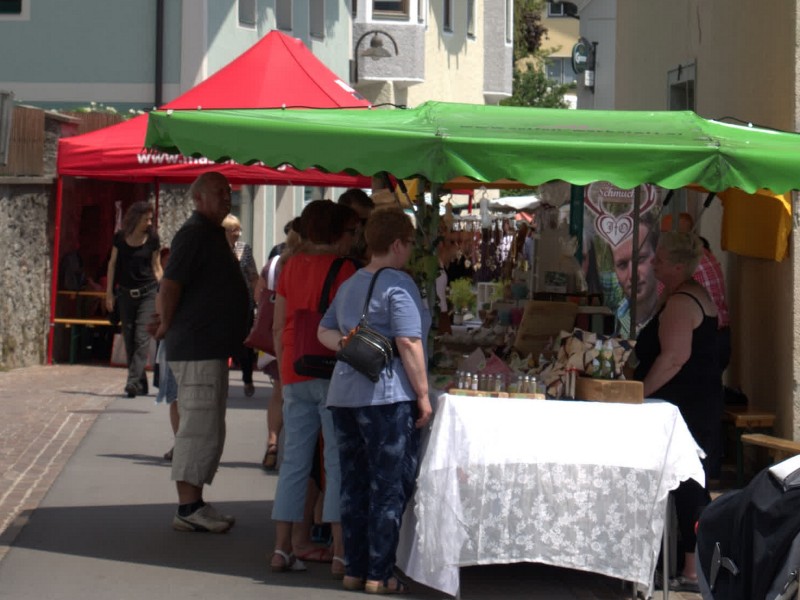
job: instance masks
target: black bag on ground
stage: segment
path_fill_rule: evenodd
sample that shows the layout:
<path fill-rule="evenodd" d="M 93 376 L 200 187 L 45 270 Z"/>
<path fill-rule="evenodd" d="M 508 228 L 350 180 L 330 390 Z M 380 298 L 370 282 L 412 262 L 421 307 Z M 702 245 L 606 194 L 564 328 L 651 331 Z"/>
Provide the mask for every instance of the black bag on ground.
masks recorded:
<path fill-rule="evenodd" d="M 336 359 L 348 364 L 373 382 L 377 382 L 382 371 L 388 367 L 390 378 L 392 374 L 392 362 L 395 354 L 393 342 L 382 334 L 369 327 L 367 320 L 368 307 L 376 280 L 383 268 L 377 271 L 372 277 L 365 301 L 361 317 L 358 324 L 343 341 L 343 345 L 336 355 Z"/>
<path fill-rule="evenodd" d="M 724 494 L 706 506 L 699 520 L 697 535 L 697 559 L 700 589 L 704 600 L 755 600 L 794 597 L 788 589 L 797 582 L 797 573 L 800 566 L 800 469 L 780 481 L 765 468 L 745 488 Z M 784 466 L 792 459 L 775 466 Z"/>

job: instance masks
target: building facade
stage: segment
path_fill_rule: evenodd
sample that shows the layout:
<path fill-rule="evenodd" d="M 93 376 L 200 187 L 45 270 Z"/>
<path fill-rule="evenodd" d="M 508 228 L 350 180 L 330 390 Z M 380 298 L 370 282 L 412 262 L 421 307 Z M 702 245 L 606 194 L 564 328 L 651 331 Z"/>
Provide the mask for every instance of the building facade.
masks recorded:
<path fill-rule="evenodd" d="M 511 95 L 513 48 L 513 0 L 400 0 L 392 2 L 375 0 L 353 0 L 353 64 L 351 81 L 363 95 L 375 104 L 386 103 L 415 106 L 430 100 L 485 104 L 497 104 L 501 99 Z M 381 43 L 387 55 L 379 59 L 364 55 L 372 45 Z"/>
<path fill-rule="evenodd" d="M 573 16 L 563 3 L 550 2 L 546 4 L 542 16 L 542 24 L 547 30 L 547 36 L 542 42 L 542 49 L 550 53 L 546 65 L 547 74 L 548 78 L 559 84 L 572 86 L 570 90 L 564 97 L 565 102 L 572 108 L 577 108 L 577 85 L 578 77 L 572 65 L 572 50 L 580 35 L 580 29 L 579 20 Z"/>

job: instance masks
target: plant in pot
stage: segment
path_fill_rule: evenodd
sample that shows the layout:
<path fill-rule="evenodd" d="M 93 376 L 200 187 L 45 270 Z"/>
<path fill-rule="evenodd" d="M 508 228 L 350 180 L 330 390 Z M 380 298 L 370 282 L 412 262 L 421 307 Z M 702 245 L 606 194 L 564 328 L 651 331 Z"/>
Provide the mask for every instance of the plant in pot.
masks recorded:
<path fill-rule="evenodd" d="M 462 278 L 450 282 L 449 289 L 449 300 L 453 307 L 454 311 L 453 324 L 462 324 L 464 319 L 464 314 L 474 307 L 477 297 L 472 288 L 472 281 L 468 278 Z"/>

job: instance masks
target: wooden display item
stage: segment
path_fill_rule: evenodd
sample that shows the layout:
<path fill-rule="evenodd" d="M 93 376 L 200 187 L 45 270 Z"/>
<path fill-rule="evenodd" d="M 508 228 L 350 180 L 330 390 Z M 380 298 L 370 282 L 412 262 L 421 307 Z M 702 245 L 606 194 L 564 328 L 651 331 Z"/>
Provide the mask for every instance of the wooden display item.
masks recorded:
<path fill-rule="evenodd" d="M 526 303 L 514 345 L 515 349 L 523 356 L 530 353 L 537 357 L 543 350 L 549 341 L 557 337 L 562 330 L 571 332 L 574 327 L 578 307 L 575 303 L 569 302 L 541 301 L 533 300 Z"/>
<path fill-rule="evenodd" d="M 541 400 L 546 400 L 546 395 L 539 393 L 513 393 L 505 392 L 479 391 L 455 388 L 448 389 L 448 394 L 455 395 L 481 397 L 514 398 Z"/>
<path fill-rule="evenodd" d="M 508 393 L 507 395 L 511 398 L 517 398 L 539 400 L 546 400 L 546 396 L 541 393 Z"/>
<path fill-rule="evenodd" d="M 643 403 L 643 383 L 638 381 L 597 379 L 586 377 L 577 377 L 575 388 L 575 399 L 604 402 L 638 404 Z"/>
<path fill-rule="evenodd" d="M 456 388 L 452 388 L 448 390 L 448 394 L 464 396 L 483 397 L 489 397 L 508 398 L 509 394 L 505 392 L 484 391 L 478 390 L 472 390 Z"/>

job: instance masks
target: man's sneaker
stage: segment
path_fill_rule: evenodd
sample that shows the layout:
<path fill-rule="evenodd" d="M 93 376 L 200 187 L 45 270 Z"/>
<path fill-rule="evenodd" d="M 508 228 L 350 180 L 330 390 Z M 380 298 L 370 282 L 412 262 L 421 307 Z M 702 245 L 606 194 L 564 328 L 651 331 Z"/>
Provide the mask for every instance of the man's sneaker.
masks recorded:
<path fill-rule="evenodd" d="M 210 516 L 215 519 L 224 521 L 228 523 L 232 526 L 235 524 L 236 520 L 232 515 L 221 514 L 218 510 L 209 503 L 206 503 L 205 506 Z"/>
<path fill-rule="evenodd" d="M 173 528 L 180 531 L 203 532 L 224 533 L 231 527 L 231 523 L 220 518 L 210 505 L 206 504 L 191 514 L 185 517 L 176 513 L 173 520 Z"/>

